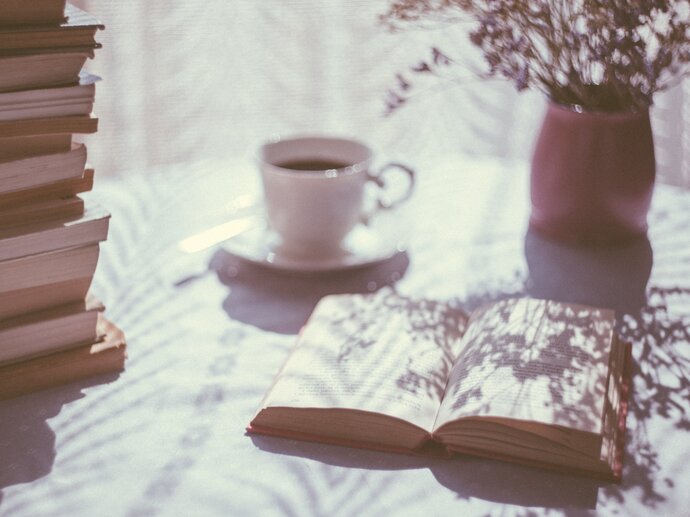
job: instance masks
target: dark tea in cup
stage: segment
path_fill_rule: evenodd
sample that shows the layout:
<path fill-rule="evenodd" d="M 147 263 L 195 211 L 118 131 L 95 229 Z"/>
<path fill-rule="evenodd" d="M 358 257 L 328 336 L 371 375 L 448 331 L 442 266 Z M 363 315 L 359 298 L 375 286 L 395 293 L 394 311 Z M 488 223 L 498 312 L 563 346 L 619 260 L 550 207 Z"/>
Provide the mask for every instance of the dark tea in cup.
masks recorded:
<path fill-rule="evenodd" d="M 320 159 L 316 158 L 312 159 L 305 158 L 307 159 L 294 159 L 274 164 L 277 166 L 284 169 L 288 169 L 296 171 L 324 171 L 328 170 L 341 169 L 346 167 L 351 164 L 346 162 Z"/>

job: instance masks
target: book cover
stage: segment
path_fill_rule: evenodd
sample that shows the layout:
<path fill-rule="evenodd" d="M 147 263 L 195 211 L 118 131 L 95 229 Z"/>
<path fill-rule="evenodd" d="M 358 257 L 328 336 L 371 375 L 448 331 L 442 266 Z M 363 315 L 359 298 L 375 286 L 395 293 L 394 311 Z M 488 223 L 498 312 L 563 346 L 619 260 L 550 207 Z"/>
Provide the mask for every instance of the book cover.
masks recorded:
<path fill-rule="evenodd" d="M 72 147 L 72 134 L 49 134 L 47 135 L 37 135 L 20 137 L 0 138 L 0 161 L 4 162 L 18 160 L 35 156 L 50 154 L 55 154 L 69 152 Z"/>
<path fill-rule="evenodd" d="M 73 51 L 71 52 L 32 53 L 31 54 L 0 57 L 0 92 L 6 92 L 20 90 L 27 90 L 78 84 L 79 74 L 88 58 L 93 57 L 93 51 Z"/>
<path fill-rule="evenodd" d="M 4 292 L 0 293 L 0 323 L 4 320 L 17 317 L 27 313 L 41 311 L 52 307 L 79 302 L 85 299 L 92 282 L 92 276 L 88 275 L 83 277 L 67 279 Z"/>
<path fill-rule="evenodd" d="M 95 84 L 101 79 L 97 76 L 83 72 L 82 71 L 78 85 L 17 91 L 0 93 L 0 121 L 13 121 L 42 118 L 76 116 L 87 116 L 91 113 L 95 96 Z"/>
<path fill-rule="evenodd" d="M 65 22 L 65 16 L 66 0 L 4 0 L 0 2 L 0 26 L 33 25 L 53 25 L 60 24 Z"/>
<path fill-rule="evenodd" d="M 16 363 L 0 366 L 0 400 L 11 398 L 106 373 L 119 372 L 124 370 L 127 356 L 127 345 L 124 333 L 99 312 L 97 332 L 102 338 L 93 343 L 74 346 L 51 354 Z"/>
<path fill-rule="evenodd" d="M 7 193 L 0 193 L 0 205 L 8 209 L 12 207 L 17 207 L 26 204 L 39 202 L 48 200 L 75 196 L 80 193 L 91 191 L 93 187 L 94 169 L 87 168 L 81 177 L 70 178 L 44 184 L 38 187 L 28 188 Z"/>
<path fill-rule="evenodd" d="M 51 199 L 15 206 L 10 206 L 6 207 L 0 204 L 0 229 L 14 227 L 24 227 L 50 221 L 63 220 L 69 220 L 82 217 L 84 213 L 84 200 L 76 195 L 72 197 Z"/>
<path fill-rule="evenodd" d="M 94 38 L 97 30 L 106 28 L 95 17 L 71 4 L 67 4 L 65 10 L 66 20 L 58 25 L 10 25 L 0 26 L 0 50 L 6 50 L 27 49 L 49 47 L 57 48 L 76 47 L 88 47 L 95 48 L 97 44 Z"/>
<path fill-rule="evenodd" d="M 56 219 L 42 220 L 3 227 L 0 227 L 0 262 L 60 249 L 97 243 L 107 239 L 110 217 L 110 213 L 93 200 L 88 200 L 84 205 L 84 211 L 80 214 Z"/>
<path fill-rule="evenodd" d="M 53 134 L 92 134 L 97 132 L 98 128 L 98 118 L 92 115 L 79 115 L 75 116 L 68 116 L 37 118 L 20 120 L 4 121 L 0 121 L 0 138 L 38 135 Z"/>
<path fill-rule="evenodd" d="M 0 296 L 15 291 L 91 277 L 95 274 L 99 253 L 99 244 L 87 245 L 56 250 L 8 260 L 0 261 Z"/>
<path fill-rule="evenodd" d="M 93 297 L 88 296 L 84 301 L 50 308 L 39 312 L 23 314 L 17 317 L 0 321 L 0 365 L 48 354 L 63 349 L 78 345 L 95 342 L 100 337 L 97 332 L 97 323 L 98 313 L 104 310 L 102 303 Z"/>
<path fill-rule="evenodd" d="M 7 193 L 41 186 L 45 184 L 67 179 L 83 176 L 87 158 L 87 151 L 85 145 L 74 143 L 70 151 L 56 154 L 34 156 L 17 160 L 0 162 L 0 193 Z"/>

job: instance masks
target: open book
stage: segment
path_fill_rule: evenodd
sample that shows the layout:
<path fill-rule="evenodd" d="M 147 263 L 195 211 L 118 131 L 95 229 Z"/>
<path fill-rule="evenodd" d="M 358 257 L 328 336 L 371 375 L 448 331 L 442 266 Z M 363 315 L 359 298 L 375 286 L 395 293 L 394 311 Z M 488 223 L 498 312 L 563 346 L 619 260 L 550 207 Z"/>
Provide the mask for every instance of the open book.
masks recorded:
<path fill-rule="evenodd" d="M 613 313 L 607 310 L 534 299 L 511 299 L 482 307 L 468 316 L 447 304 L 425 300 L 413 300 L 389 293 L 370 295 L 336 295 L 321 299 L 249 426 L 250 432 L 392 451 L 423 451 L 440 448 L 448 452 L 478 455 L 616 480 L 620 478 L 630 356 L 629 347 L 615 339 Z"/>

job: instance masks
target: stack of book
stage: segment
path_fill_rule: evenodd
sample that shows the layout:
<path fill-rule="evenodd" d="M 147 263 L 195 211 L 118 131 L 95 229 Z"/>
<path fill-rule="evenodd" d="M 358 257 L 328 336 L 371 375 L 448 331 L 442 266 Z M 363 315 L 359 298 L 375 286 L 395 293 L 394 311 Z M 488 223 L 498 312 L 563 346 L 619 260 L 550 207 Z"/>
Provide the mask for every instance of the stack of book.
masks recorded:
<path fill-rule="evenodd" d="M 92 188 L 94 171 L 87 164 L 87 149 L 76 141 L 80 135 L 96 132 L 98 120 L 92 114 L 97 77 L 84 71 L 84 64 L 99 46 L 95 39 L 96 32 L 104 27 L 89 14 L 61 0 L 0 1 L 0 400 L 100 373 L 122 370 L 127 349 L 122 332 L 104 318 L 102 304 L 88 293 L 99 256 L 99 243 L 107 239 L 110 214 L 100 206 L 79 196 Z"/>

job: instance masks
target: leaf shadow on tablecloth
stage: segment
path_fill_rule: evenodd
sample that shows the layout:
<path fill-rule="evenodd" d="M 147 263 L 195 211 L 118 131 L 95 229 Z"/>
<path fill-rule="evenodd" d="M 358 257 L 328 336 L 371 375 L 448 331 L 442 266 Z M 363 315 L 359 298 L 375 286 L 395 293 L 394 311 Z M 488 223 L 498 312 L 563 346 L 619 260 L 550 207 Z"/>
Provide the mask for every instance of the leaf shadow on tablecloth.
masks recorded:
<path fill-rule="evenodd" d="M 611 308 L 615 310 L 617 317 L 617 332 L 623 340 L 632 344 L 633 356 L 632 389 L 627 424 L 623 479 L 621 484 L 607 486 L 601 501 L 614 500 L 619 502 L 637 498 L 653 513 L 656 505 L 664 501 L 674 486 L 672 475 L 663 468 L 662 456 L 668 453 L 668 444 L 690 428 L 689 408 L 690 380 L 687 355 L 690 332 L 685 320 L 690 299 L 690 290 L 687 286 L 687 264 L 676 261 L 673 251 L 677 239 L 684 234 L 662 226 L 658 233 L 651 235 L 652 241 L 642 238 L 618 245 L 600 248 L 579 248 L 550 241 L 532 232 L 526 235 L 524 248 L 528 271 L 525 289 L 530 296 Z M 654 440 L 655 433 L 666 427 L 667 445 Z M 674 451 L 681 456 L 685 449 L 681 447 Z M 673 275 L 671 283 L 666 276 L 669 272 Z"/>
<path fill-rule="evenodd" d="M 223 308 L 232 319 L 249 324 L 261 329 L 284 334 L 297 334 L 321 298 L 330 294 L 355 293 L 370 293 L 393 285 L 404 276 L 409 264 L 409 258 L 406 252 L 398 253 L 388 260 L 371 266 L 330 272 L 308 274 L 278 271 L 248 263 L 221 249 L 216 252 L 210 262 L 209 268 L 216 273 L 220 282 L 229 287 L 230 292 L 223 304 Z"/>
<path fill-rule="evenodd" d="M 52 471 L 56 454 L 56 436 L 47 421 L 59 414 L 63 406 L 86 396 L 82 390 L 92 386 L 112 382 L 120 376 L 117 372 L 98 376 L 51 389 L 0 402 L 0 509 L 2 509 L 2 489 L 15 485 L 34 481 L 47 475 Z"/>

